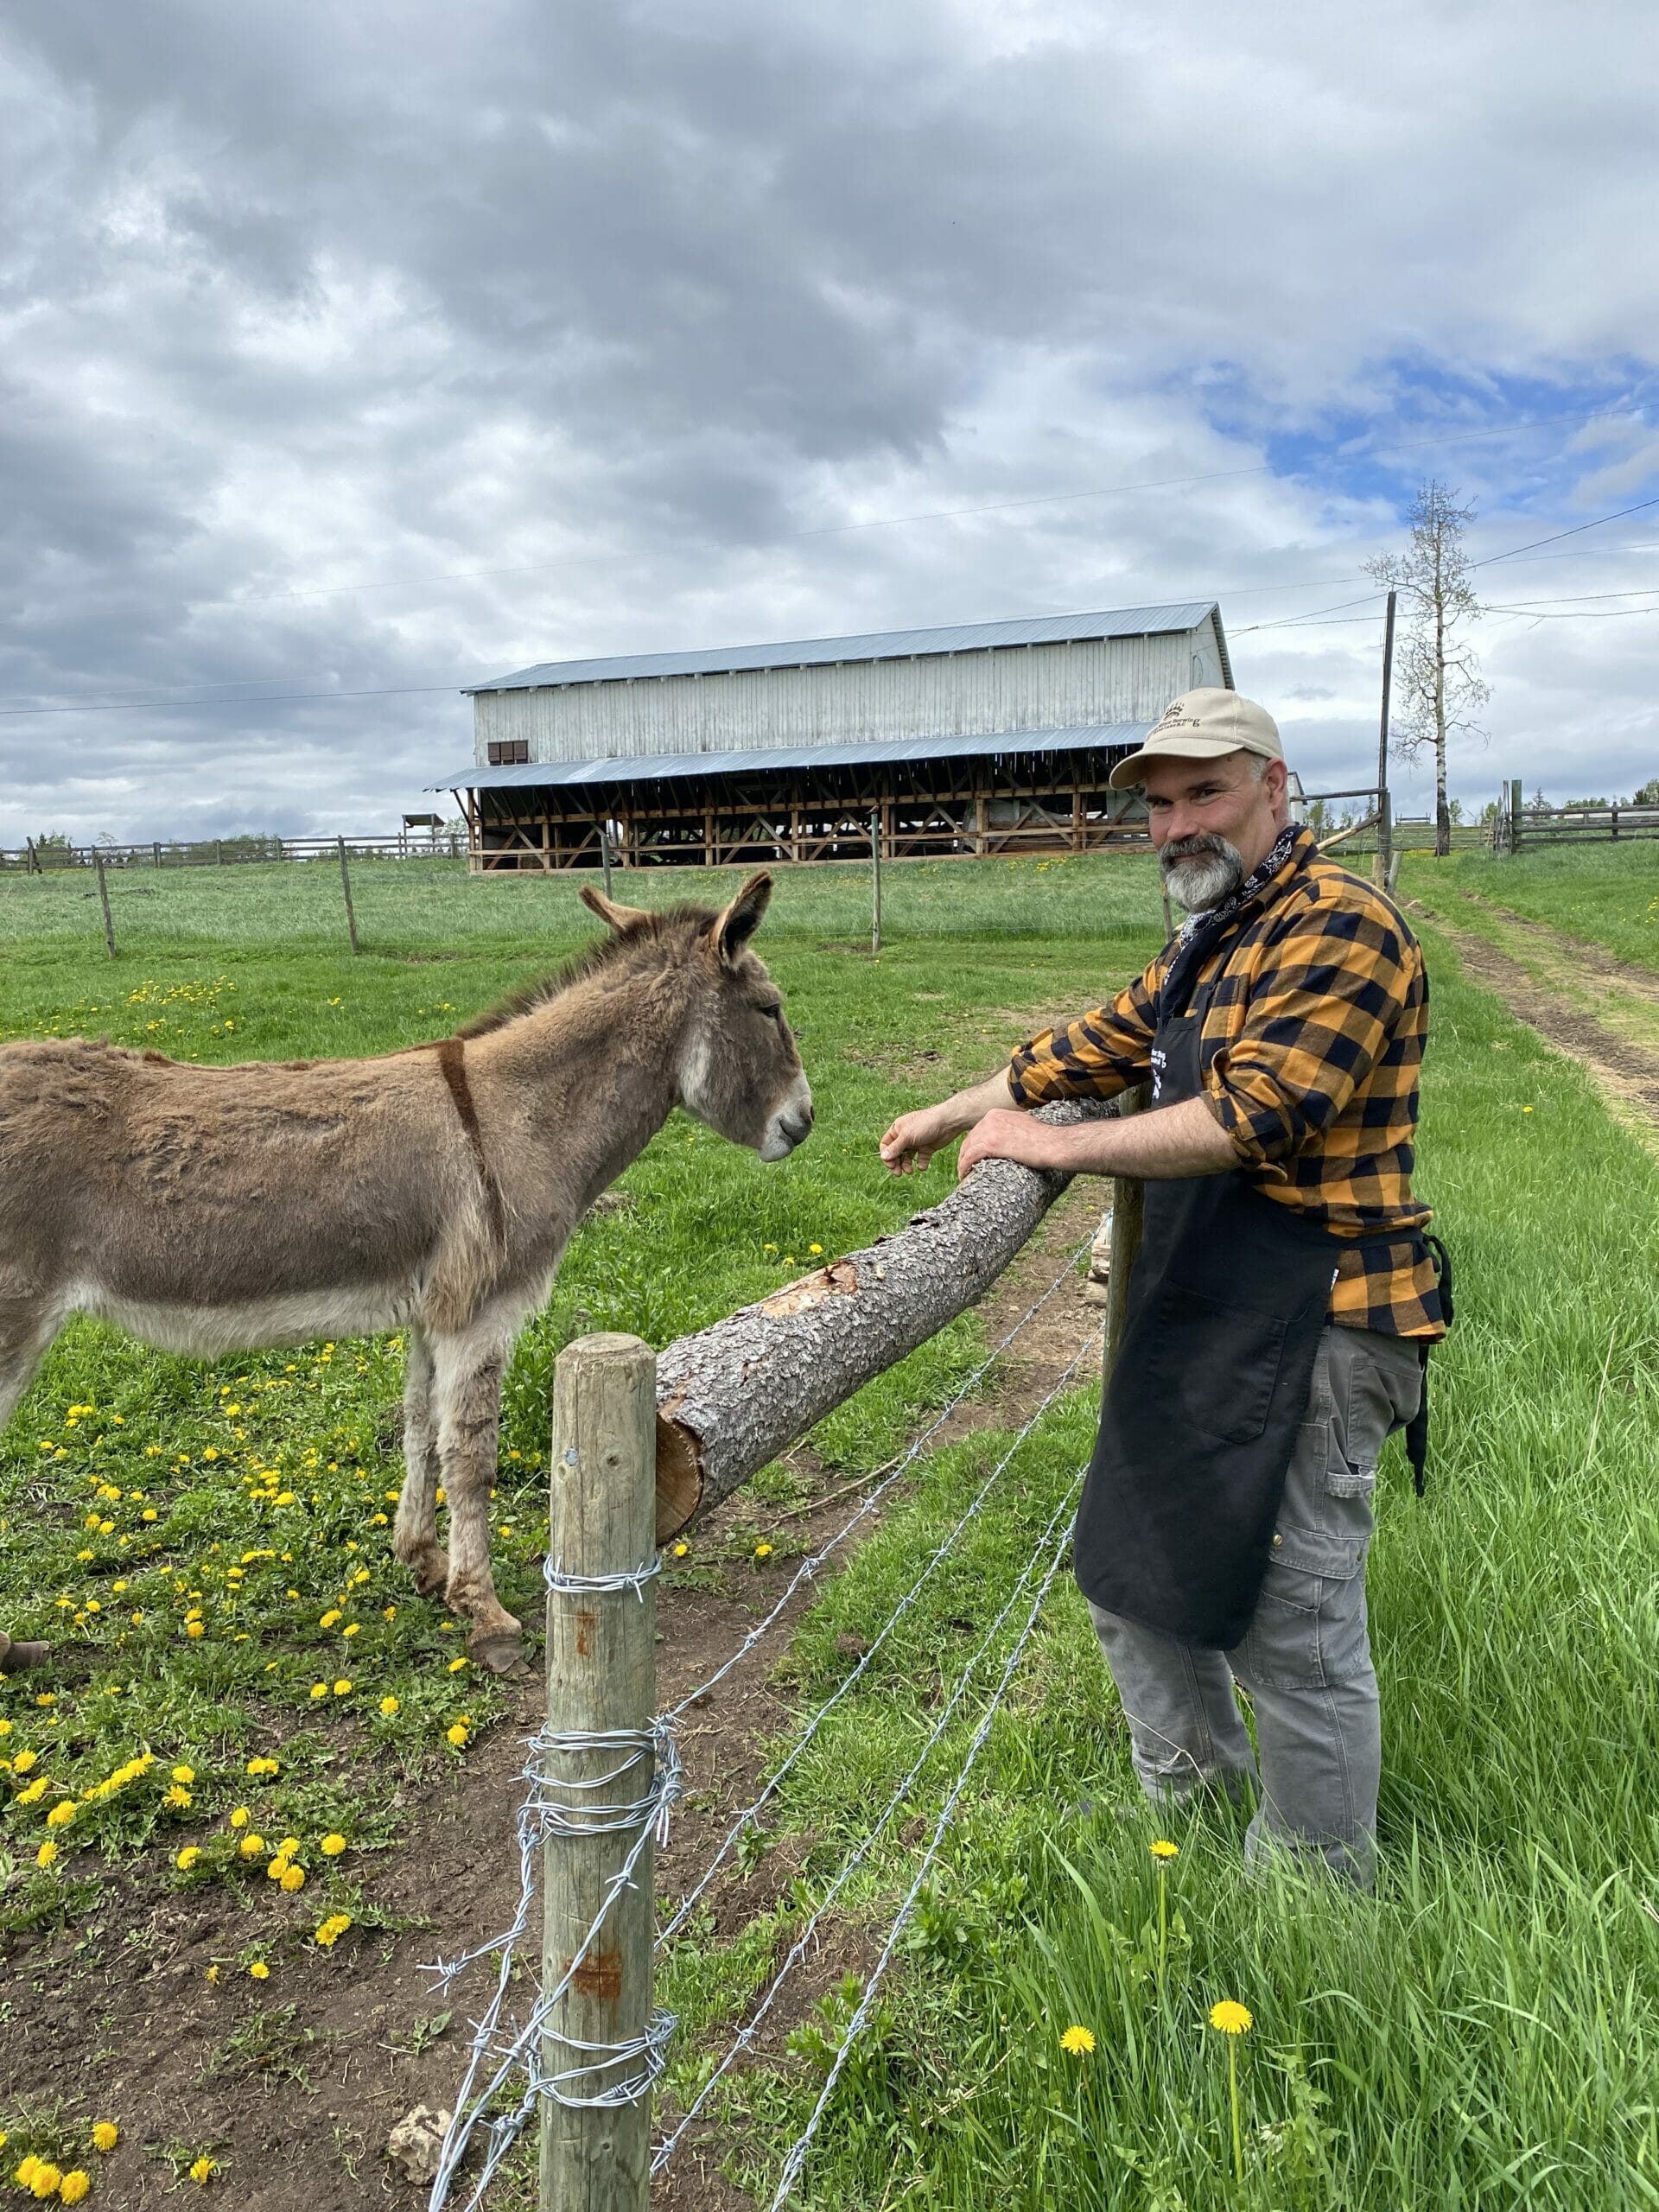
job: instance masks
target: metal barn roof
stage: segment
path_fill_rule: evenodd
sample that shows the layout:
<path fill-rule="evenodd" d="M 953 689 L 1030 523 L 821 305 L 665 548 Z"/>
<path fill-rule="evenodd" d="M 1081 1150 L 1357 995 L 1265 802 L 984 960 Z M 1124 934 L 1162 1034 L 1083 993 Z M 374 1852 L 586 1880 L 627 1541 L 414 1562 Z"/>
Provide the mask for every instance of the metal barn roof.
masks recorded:
<path fill-rule="evenodd" d="M 537 761 L 485 768 L 471 762 L 428 789 L 435 791 L 614 785 L 664 779 L 946 759 L 1136 747 L 1154 727 L 1149 721 L 969 735 L 950 735 L 856 743 L 568 761 Z"/>
<path fill-rule="evenodd" d="M 843 662 L 897 658 L 1179 632 L 1196 628 L 1213 616 L 1224 671 L 1229 658 L 1217 601 L 1210 600 L 1116 610 L 682 652 L 645 654 L 537 664 L 488 683 L 464 688 L 467 694 L 540 687 L 834 664 Z"/>

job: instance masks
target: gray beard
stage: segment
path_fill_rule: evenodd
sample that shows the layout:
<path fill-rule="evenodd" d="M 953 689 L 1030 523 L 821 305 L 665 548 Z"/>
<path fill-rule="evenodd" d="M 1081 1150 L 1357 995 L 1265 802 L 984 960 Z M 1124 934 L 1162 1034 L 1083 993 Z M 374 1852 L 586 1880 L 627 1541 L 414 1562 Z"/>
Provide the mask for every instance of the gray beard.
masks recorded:
<path fill-rule="evenodd" d="M 1171 860 L 1166 852 L 1159 855 L 1163 882 L 1175 901 L 1190 913 L 1206 912 L 1218 905 L 1243 883 L 1245 873 L 1241 855 L 1225 839 L 1206 836 L 1202 849 Z"/>

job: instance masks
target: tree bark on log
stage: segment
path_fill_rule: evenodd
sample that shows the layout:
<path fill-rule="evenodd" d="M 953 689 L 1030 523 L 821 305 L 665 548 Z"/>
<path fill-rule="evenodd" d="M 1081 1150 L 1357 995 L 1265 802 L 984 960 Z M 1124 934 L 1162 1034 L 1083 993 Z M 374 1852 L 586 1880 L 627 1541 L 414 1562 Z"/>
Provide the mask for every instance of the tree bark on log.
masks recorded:
<path fill-rule="evenodd" d="M 982 1297 L 1031 1236 L 1071 1177 L 993 1160 L 982 1163 L 946 1198 L 871 1247 L 832 1263 L 661 1351 L 657 1370 L 657 1539 L 663 1543 L 732 1492 L 864 1384 L 905 1357 Z M 1096 1102 L 1069 1102 L 1037 1109 L 1045 1122 L 1067 1124 L 1110 1115 L 1115 1106 Z"/>

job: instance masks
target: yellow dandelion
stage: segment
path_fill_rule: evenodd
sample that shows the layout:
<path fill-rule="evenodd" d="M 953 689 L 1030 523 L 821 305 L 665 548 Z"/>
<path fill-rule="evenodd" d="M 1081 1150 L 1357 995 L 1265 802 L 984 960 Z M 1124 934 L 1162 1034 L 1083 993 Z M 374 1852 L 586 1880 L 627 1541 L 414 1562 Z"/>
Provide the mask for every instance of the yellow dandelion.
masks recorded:
<path fill-rule="evenodd" d="M 325 1856 L 336 1857 L 343 1853 L 348 1847 L 347 1840 L 344 1835 L 336 1832 L 329 1834 L 321 1839 L 319 1848 Z"/>
<path fill-rule="evenodd" d="M 682 1541 L 675 1543 L 673 1547 L 673 1556 L 677 1558 L 683 1558 L 688 1554 L 690 1548 L 688 1542 Z"/>
<path fill-rule="evenodd" d="M 14 2171 L 14 2179 L 21 2187 L 29 2188 L 32 2183 L 34 2175 L 41 2163 L 38 2157 L 32 2154 L 24 2158 Z"/>
<path fill-rule="evenodd" d="M 273 1776 L 280 1770 L 279 1762 L 276 1758 L 266 1757 L 254 1757 L 247 1762 L 245 1770 L 251 1776 Z"/>
<path fill-rule="evenodd" d="M 446 1732 L 446 1740 L 453 1746 L 458 1749 L 463 1747 L 468 1740 L 469 1732 L 464 1724 L 458 1722 L 450 1726 Z"/>
<path fill-rule="evenodd" d="M 95 2123 L 92 2131 L 92 2140 L 96 2150 L 101 2153 L 106 2153 L 114 2148 L 119 2140 L 120 2133 L 118 2124 L 110 2120 L 101 2120 Z"/>
<path fill-rule="evenodd" d="M 181 1764 L 174 1767 L 170 1772 L 170 1778 L 174 1783 L 182 1785 L 188 1785 L 193 1783 L 196 1778 L 195 1770 L 188 1765 Z"/>
<path fill-rule="evenodd" d="M 378 1709 L 383 1717 L 391 1718 L 396 1715 L 400 1709 L 400 1701 L 396 1696 L 389 1694 L 381 1698 L 378 1704 Z"/>
<path fill-rule="evenodd" d="M 1150 1852 L 1155 1859 L 1167 1862 L 1179 1855 L 1180 1847 L 1166 1839 L 1159 1839 L 1153 1841 L 1149 1847 Z"/>
<path fill-rule="evenodd" d="M 66 1799 L 53 1806 L 46 1817 L 48 1827 L 54 1828 L 67 1827 L 75 1817 L 76 1807 L 73 1800 Z"/>
<path fill-rule="evenodd" d="M 202 1855 L 200 1848 L 194 1846 L 188 1846 L 182 1848 L 175 1856 L 175 1865 L 180 1870 L 188 1871 L 198 1863 Z"/>
<path fill-rule="evenodd" d="M 771 1555 L 773 1547 L 768 1542 L 763 1541 L 756 1544 L 753 1555 L 758 1559 L 763 1559 Z"/>
<path fill-rule="evenodd" d="M 328 1686 L 326 1682 L 319 1681 L 311 1686 L 309 1694 L 312 1700 L 315 1700 L 326 1698 L 328 1694 Z"/>
<path fill-rule="evenodd" d="M 188 1808 L 193 1802 L 193 1796 L 191 1792 L 181 1785 L 175 1783 L 164 1793 L 162 1801 L 165 1805 L 176 1809 Z"/>
<path fill-rule="evenodd" d="M 36 2163 L 28 2185 L 33 2196 L 38 2200 L 43 2201 L 57 2194 L 62 2177 L 60 2170 L 53 2163 L 41 2161 Z"/>
<path fill-rule="evenodd" d="M 284 1873 L 289 1871 L 290 1861 L 285 1853 L 279 1852 L 271 1859 L 267 1866 L 266 1872 L 269 1878 L 280 1881 Z"/>
<path fill-rule="evenodd" d="M 296 1865 L 289 1865 L 280 1877 L 280 1886 L 286 1892 L 296 1892 L 304 1886 L 307 1878 L 305 1869 Z"/>
<path fill-rule="evenodd" d="M 325 1630 L 335 1625 L 341 1619 L 341 1613 L 338 1608 L 331 1608 L 320 1617 L 319 1625 Z"/>
<path fill-rule="evenodd" d="M 258 1980 L 269 1979 L 270 1969 L 267 1962 L 261 1959 L 251 1962 L 248 1969 L 251 1977 Z"/>
<path fill-rule="evenodd" d="M 41 1843 L 35 1854 L 35 1862 L 38 1867 L 43 1870 L 50 1868 L 60 1856 L 60 1847 L 54 1841 L 48 1840 Z"/>
<path fill-rule="evenodd" d="M 1213 2028 L 1230 2037 L 1236 2037 L 1249 2031 L 1253 2025 L 1253 2016 L 1246 2007 L 1233 2000 L 1228 1999 L 1217 2002 L 1209 2012 L 1209 2022 Z"/>
<path fill-rule="evenodd" d="M 265 1848 L 265 1840 L 257 1834 L 251 1834 L 242 1838 L 238 1847 L 239 1855 L 245 1859 L 253 1859 L 262 1855 Z"/>
<path fill-rule="evenodd" d="M 216 1985 L 219 1978 L 219 1965 L 215 1962 L 209 1965 L 205 1971 L 205 1978 L 209 1984 Z"/>
<path fill-rule="evenodd" d="M 229 1816 L 229 1824 L 234 1829 L 242 1829 L 248 1827 L 251 1817 L 250 1808 L 245 1805 L 233 1808 Z"/>
<path fill-rule="evenodd" d="M 1075 2024 L 1069 2026 L 1061 2036 L 1060 2042 L 1063 2050 L 1075 2056 L 1082 2056 L 1092 2053 L 1096 2046 L 1094 2034 L 1085 2026 Z"/>
<path fill-rule="evenodd" d="M 1210 2009 L 1209 2024 L 1228 2037 L 1229 2083 L 1232 2143 L 1236 2180 L 1242 2187 L 1243 2180 L 1243 2141 L 1237 2074 L 1237 2038 L 1248 2031 L 1253 2024 L 1252 2015 L 1246 2007 L 1234 2000 L 1220 2000 Z"/>
<path fill-rule="evenodd" d="M 59 2184 L 59 2195 L 60 2202 L 67 2205 L 77 2204 L 88 2196 L 92 2185 L 89 2175 L 84 2170 L 73 2169 L 63 2175 Z"/>
<path fill-rule="evenodd" d="M 218 2170 L 216 2163 L 210 2156 L 204 2154 L 192 2163 L 188 2171 L 189 2178 L 199 2184 L 206 2184 Z"/>
<path fill-rule="evenodd" d="M 342 1696 L 350 1693 L 353 1686 L 353 1681 L 348 1678 L 342 1677 L 334 1681 L 333 1687 L 333 1694 L 336 1696 Z"/>

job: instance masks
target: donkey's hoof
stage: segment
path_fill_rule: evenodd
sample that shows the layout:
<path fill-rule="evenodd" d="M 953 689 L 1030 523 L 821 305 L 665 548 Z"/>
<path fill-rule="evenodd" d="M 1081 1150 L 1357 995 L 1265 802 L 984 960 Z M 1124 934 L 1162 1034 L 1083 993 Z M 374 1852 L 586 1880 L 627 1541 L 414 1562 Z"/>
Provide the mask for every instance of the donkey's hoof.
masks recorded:
<path fill-rule="evenodd" d="M 493 1630 L 468 1638 L 469 1655 L 476 1665 L 486 1671 L 499 1675 L 513 1675 L 524 1671 L 527 1663 L 523 1640 L 515 1630 Z"/>
<path fill-rule="evenodd" d="M 35 1640 L 13 1640 L 3 1631 L 0 1631 L 0 1674 L 11 1674 L 45 1663 L 49 1656 L 51 1647 L 48 1642 Z"/>

